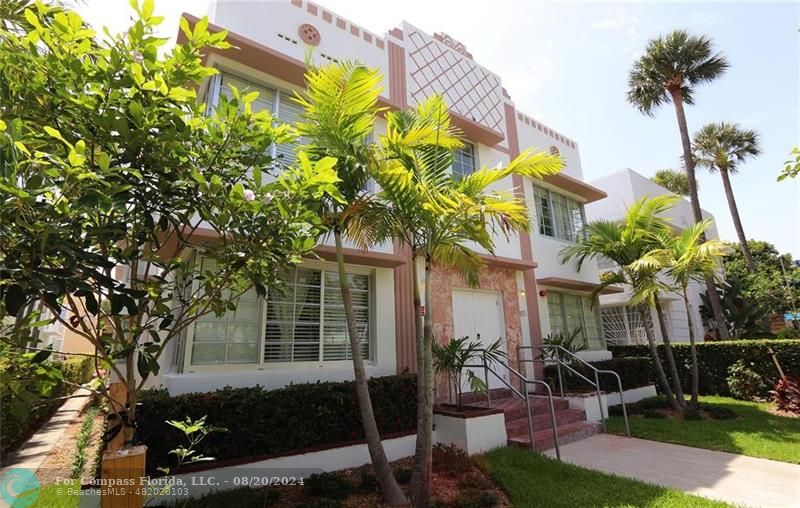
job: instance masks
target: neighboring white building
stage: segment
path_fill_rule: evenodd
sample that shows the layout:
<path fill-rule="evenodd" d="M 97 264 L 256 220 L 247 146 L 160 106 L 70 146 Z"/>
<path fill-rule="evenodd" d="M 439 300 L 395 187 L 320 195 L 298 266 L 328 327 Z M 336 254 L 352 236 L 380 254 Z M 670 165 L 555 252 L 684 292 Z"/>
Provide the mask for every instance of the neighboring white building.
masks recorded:
<path fill-rule="evenodd" d="M 483 166 L 505 164 L 529 146 L 560 153 L 567 163 L 563 173 L 537 181 L 515 176 L 494 186 L 524 196 L 535 222 L 532 234 L 497 238 L 496 258 L 486 255 L 487 268 L 479 290 L 469 289 L 454 271 L 435 269 L 432 282 L 437 304 L 432 316 L 439 341 L 468 334 L 488 342 L 502 338 L 514 364 L 517 345 L 539 344 L 549 332 L 581 327 L 592 351 L 586 355 L 607 357 L 599 314 L 589 297 L 599 281 L 596 263 L 588 263 L 580 273 L 574 265 L 561 265 L 556 256 L 581 230 L 585 216 L 583 206 L 606 197 L 603 191 L 583 181 L 578 143 L 517 110 L 500 77 L 474 60 L 463 44 L 444 34 L 430 35 L 406 22 L 380 36 L 308 0 L 280 2 L 214 1 L 210 8 L 211 30 L 227 29 L 235 49 L 207 51 L 207 63 L 222 71 L 199 88 L 210 105 L 229 90 L 228 84 L 261 92 L 256 106 L 270 110 L 282 121 L 295 121 L 300 111 L 287 97 L 304 85 L 306 48 L 311 45 L 317 65 L 353 59 L 380 70 L 384 77 L 381 105 L 391 109 L 410 108 L 433 93 L 442 94 L 450 107 L 454 124 L 462 130 L 469 143 L 457 153 L 454 171 L 464 174 Z M 260 384 L 272 388 L 299 382 L 352 379 L 353 373 L 336 276 L 332 246 L 323 244 L 316 251 L 323 260 L 306 261 L 293 273 L 291 299 L 250 295 L 242 300 L 236 313 L 203 319 L 165 353 L 161 371 L 154 381 L 175 393 Z M 414 326 L 410 254 L 400 246 L 388 244 L 362 251 L 346 248 L 345 260 L 354 283 L 367 375 L 386 375 L 415 369 Z M 292 146 L 278 146 L 276 152 L 292 158 Z M 385 130 L 385 121 L 378 119 L 376 136 Z M 186 14 L 192 25 L 198 19 Z"/>
<path fill-rule="evenodd" d="M 628 206 L 635 201 L 646 196 L 651 197 L 674 194 L 635 171 L 626 168 L 592 181 L 591 184 L 605 191 L 609 195 L 606 199 L 593 203 L 586 207 L 587 220 L 591 221 L 600 219 L 615 220 L 623 218 Z M 637 311 L 627 305 L 631 298 L 631 292 L 626 289 L 623 293 L 600 296 L 601 313 L 606 344 L 646 343 L 645 326 L 651 327 L 660 342 L 662 336 L 657 320 L 655 309 L 651 309 L 649 319 L 643 324 Z M 679 293 L 666 293 L 661 296 L 667 319 L 667 329 L 672 342 L 689 342 L 687 311 Z M 701 302 L 700 294 L 706 292 L 705 283 L 692 283 L 690 287 L 690 310 L 697 340 L 702 342 L 705 332 L 699 310 Z M 682 229 L 695 222 L 690 203 L 687 199 L 681 199 L 666 215 L 677 228 Z M 601 271 L 613 269 L 613 263 L 601 260 L 598 265 Z M 707 234 L 710 239 L 718 236 L 716 225 L 712 225 Z M 704 218 L 714 220 L 712 214 L 703 209 Z"/>

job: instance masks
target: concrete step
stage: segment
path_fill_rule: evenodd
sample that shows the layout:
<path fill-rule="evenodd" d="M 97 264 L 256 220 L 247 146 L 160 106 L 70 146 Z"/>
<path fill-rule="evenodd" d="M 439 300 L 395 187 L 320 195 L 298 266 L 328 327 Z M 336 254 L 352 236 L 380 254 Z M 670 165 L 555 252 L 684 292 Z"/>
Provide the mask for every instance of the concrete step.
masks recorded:
<path fill-rule="evenodd" d="M 526 408 L 524 400 L 517 398 L 507 399 L 493 400 L 491 407 L 504 410 L 506 419 L 508 421 L 526 417 Z M 549 414 L 549 404 L 547 398 L 534 397 L 530 399 L 532 415 Z M 562 399 L 554 398 L 553 405 L 555 411 L 565 410 L 570 408 L 568 401 Z"/>
<path fill-rule="evenodd" d="M 586 421 L 585 412 L 579 409 L 564 409 L 555 412 L 556 422 L 557 427 L 573 423 Z M 528 420 L 525 416 L 512 420 L 506 420 L 506 427 L 509 439 L 525 435 L 528 436 Z M 534 432 L 541 430 L 552 429 L 552 420 L 549 411 L 534 414 L 533 419 L 533 426 Z"/>
<path fill-rule="evenodd" d="M 582 421 L 557 426 L 557 432 L 560 445 L 571 443 L 602 432 L 602 426 L 599 424 Z M 543 451 L 554 447 L 553 434 L 551 429 L 535 431 L 534 436 L 534 447 L 536 451 Z M 530 448 L 530 439 L 526 432 L 524 435 L 508 439 L 508 444 L 525 448 Z"/>

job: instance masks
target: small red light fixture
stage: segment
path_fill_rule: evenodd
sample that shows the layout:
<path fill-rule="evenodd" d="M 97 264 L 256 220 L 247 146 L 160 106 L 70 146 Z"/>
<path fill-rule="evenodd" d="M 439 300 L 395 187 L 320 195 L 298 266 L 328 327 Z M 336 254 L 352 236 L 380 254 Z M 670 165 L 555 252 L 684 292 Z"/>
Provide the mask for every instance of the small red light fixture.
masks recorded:
<path fill-rule="evenodd" d="M 539 296 L 541 297 L 545 297 L 549 294 L 548 293 L 547 289 L 541 289 L 539 292 Z"/>

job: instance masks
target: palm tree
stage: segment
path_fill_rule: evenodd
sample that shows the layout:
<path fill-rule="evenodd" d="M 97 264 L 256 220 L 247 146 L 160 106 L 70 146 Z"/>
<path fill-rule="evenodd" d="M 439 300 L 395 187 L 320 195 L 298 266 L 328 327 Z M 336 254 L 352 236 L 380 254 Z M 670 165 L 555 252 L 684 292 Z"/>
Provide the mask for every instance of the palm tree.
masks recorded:
<path fill-rule="evenodd" d="M 694 160 L 697 165 L 707 168 L 711 172 L 718 171 L 722 179 L 731 215 L 748 269 L 752 271 L 756 270 L 754 260 L 748 245 L 741 221 L 729 176 L 737 172 L 739 164 L 743 162 L 749 157 L 756 157 L 761 153 L 758 141 L 758 134 L 755 130 L 743 129 L 735 124 L 724 122 L 707 124 L 694 135 L 693 152 Z"/>
<path fill-rule="evenodd" d="M 525 201 L 510 193 L 487 190 L 489 186 L 513 174 L 539 178 L 560 171 L 563 165 L 560 158 L 549 154 L 526 151 L 503 168 L 481 169 L 460 179 L 453 179 L 450 170 L 453 160 L 452 150 L 462 144 L 451 125 L 447 107 L 441 97 L 433 96 L 417 106 L 415 110 L 387 113 L 387 134 L 381 137 L 382 162 L 374 176 L 381 189 L 380 196 L 391 210 L 393 235 L 410 248 L 414 260 L 421 258 L 424 268 L 424 318 L 420 318 L 422 301 L 416 262 L 412 263 L 415 312 L 417 319 L 417 350 L 418 401 L 417 442 L 412 486 L 414 506 L 427 506 L 430 500 L 431 484 L 433 383 L 432 347 L 434 340 L 432 316 L 437 303 L 433 298 L 431 276 L 434 266 L 455 268 L 470 286 L 477 286 L 484 262 L 468 245 L 474 241 L 488 252 L 494 253 L 494 232 L 528 231 L 531 226 Z"/>
<path fill-rule="evenodd" d="M 380 229 L 381 206 L 366 189 L 371 175 L 371 166 L 375 166 L 374 147 L 366 142 L 372 132 L 379 109 L 377 105 L 381 78 L 379 72 L 351 62 L 344 62 L 317 69 L 311 67 L 306 74 L 306 91 L 294 98 L 304 109 L 301 121 L 295 127 L 306 143 L 299 147 L 301 159 L 307 156 L 315 160 L 334 160 L 339 182 L 330 182 L 337 187 L 341 199 L 328 199 L 323 202 L 320 217 L 334 238 L 340 290 L 344 308 L 361 418 L 371 459 L 384 500 L 391 505 L 404 505 L 408 500 L 394 477 L 384 450 L 375 418 L 359 343 L 360 333 L 357 327 L 350 286 L 344 263 L 343 237 L 347 236 L 365 249 L 370 245 Z"/>
<path fill-rule="evenodd" d="M 660 169 L 655 172 L 654 176 L 649 179 L 653 182 L 663 187 L 677 195 L 685 197 L 689 195 L 689 185 L 688 178 L 685 172 L 671 169 Z"/>
<path fill-rule="evenodd" d="M 726 71 L 729 65 L 723 54 L 712 52 L 712 42 L 708 37 L 692 35 L 684 30 L 676 30 L 666 35 L 650 40 L 643 56 L 635 62 L 629 74 L 627 100 L 647 116 L 653 116 L 658 107 L 671 101 L 675 108 L 682 145 L 684 164 L 689 184 L 689 191 L 695 222 L 701 222 L 703 218 L 698 195 L 694 162 L 683 103 L 690 105 L 694 104 L 694 86 L 713 81 Z M 720 338 L 727 339 L 729 335 L 724 319 L 721 301 L 712 278 L 705 278 Z"/>
<path fill-rule="evenodd" d="M 576 243 L 563 249 L 560 254 L 561 262 L 566 263 L 574 259 L 579 271 L 587 260 L 603 256 L 618 265 L 615 270 L 602 276 L 600 285 L 595 291 L 596 295 L 607 286 L 620 284 L 629 286 L 634 294 L 630 304 L 635 306 L 641 317 L 643 324 L 647 322 L 646 316 L 650 305 L 655 305 L 655 298 L 661 290 L 667 289 L 657 278 L 659 267 L 642 265 L 638 261 L 649 252 L 660 246 L 659 237 L 670 233 L 671 224 L 661 216 L 680 198 L 671 195 L 652 198 L 645 197 L 635 202 L 629 207 L 623 220 L 617 221 L 598 220 L 588 223 L 585 227 L 586 235 Z M 645 326 L 649 349 L 659 384 L 668 401 L 676 411 L 682 411 L 684 405 L 682 391 L 674 360 L 670 364 L 674 390 L 670 385 L 659 358 L 653 331 L 649 326 Z M 671 357 L 671 344 L 665 334 L 664 348 L 668 361 Z"/>
<path fill-rule="evenodd" d="M 702 280 L 707 276 L 714 277 L 722 257 L 731 250 L 724 242 L 714 239 L 702 242 L 703 233 L 712 225 L 712 220 L 705 220 L 686 228 L 679 234 L 668 233 L 661 236 L 662 247 L 648 253 L 634 264 L 641 269 L 666 268 L 666 274 L 680 290 L 685 306 L 689 331 L 692 378 L 692 389 L 690 405 L 695 411 L 698 407 L 699 385 L 699 371 L 697 359 L 695 330 L 689 300 L 688 287 L 691 282 Z"/>

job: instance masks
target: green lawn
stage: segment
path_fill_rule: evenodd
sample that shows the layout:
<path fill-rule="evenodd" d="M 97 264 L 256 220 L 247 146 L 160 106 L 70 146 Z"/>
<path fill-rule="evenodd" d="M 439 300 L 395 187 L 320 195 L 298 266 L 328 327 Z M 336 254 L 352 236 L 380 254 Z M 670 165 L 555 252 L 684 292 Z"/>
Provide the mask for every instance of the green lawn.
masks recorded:
<path fill-rule="evenodd" d="M 601 473 L 565 463 L 522 449 L 509 447 L 495 450 L 479 458 L 490 471 L 495 479 L 509 494 L 514 506 L 535 507 L 637 507 L 660 508 L 696 508 L 729 507 L 726 503 L 708 500 L 704 498 L 622 477 Z"/>
<path fill-rule="evenodd" d="M 748 402 L 724 397 L 709 396 L 701 398 L 701 404 L 706 403 L 727 408 L 735 412 L 739 417 L 735 419 L 723 420 L 693 420 L 657 419 L 637 417 L 631 417 L 630 424 L 632 435 L 640 438 L 728 452 L 792 463 L 800 463 L 800 419 L 775 416 L 767 412 L 769 404 Z M 608 421 L 609 432 L 624 433 L 623 418 L 614 417 Z"/>

